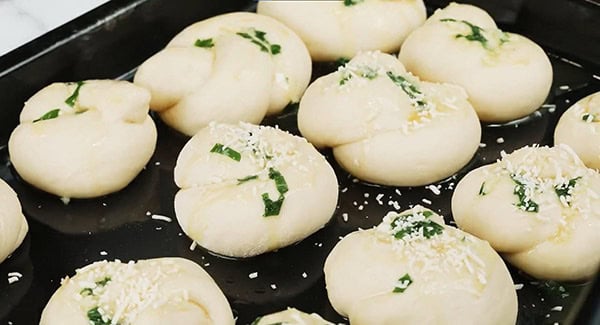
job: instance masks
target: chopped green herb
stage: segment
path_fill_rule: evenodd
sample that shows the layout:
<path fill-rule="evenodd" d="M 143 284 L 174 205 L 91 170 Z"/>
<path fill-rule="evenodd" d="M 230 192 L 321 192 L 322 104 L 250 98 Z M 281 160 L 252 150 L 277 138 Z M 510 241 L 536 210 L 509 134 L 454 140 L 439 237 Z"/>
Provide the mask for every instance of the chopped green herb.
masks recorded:
<path fill-rule="evenodd" d="M 394 293 L 402 293 L 414 282 L 408 273 L 407 273 L 400 278 L 399 278 L 396 286 L 393 290 Z"/>
<path fill-rule="evenodd" d="M 258 177 L 258 175 L 251 175 L 240 179 L 237 179 L 238 183 L 236 184 L 239 185 L 251 180 L 257 179 Z"/>
<path fill-rule="evenodd" d="M 227 147 L 222 144 L 218 143 L 216 143 L 212 148 L 210 151 L 211 153 L 215 153 L 224 155 L 236 161 L 241 161 L 241 154 L 233 149 Z"/>
<path fill-rule="evenodd" d="M 238 35 L 244 38 L 249 40 L 260 48 L 261 51 L 269 53 L 272 55 L 278 55 L 281 51 L 281 46 L 277 44 L 271 44 L 266 38 L 266 33 L 262 31 L 254 29 L 250 29 L 249 33 L 244 32 L 240 32 L 236 33 Z"/>
<path fill-rule="evenodd" d="M 512 180 L 517 184 L 514 189 L 513 194 L 517 195 L 519 201 L 516 205 L 518 208 L 526 212 L 533 212 L 537 213 L 539 210 L 539 205 L 535 202 L 529 197 L 527 195 L 527 185 L 518 180 L 515 175 L 511 175 Z"/>
<path fill-rule="evenodd" d="M 586 113 L 582 115 L 582 120 L 587 123 L 596 122 L 597 120 L 595 115 L 591 113 Z"/>
<path fill-rule="evenodd" d="M 286 182 L 285 179 L 280 172 L 270 167 L 269 172 L 269 178 L 273 180 L 275 182 L 277 190 L 281 195 L 285 194 L 288 190 L 288 187 Z"/>
<path fill-rule="evenodd" d="M 113 322 L 110 319 L 106 318 L 106 320 L 104 320 L 101 313 L 99 312 L 98 307 L 95 307 L 87 311 L 87 316 L 90 321 L 91 324 L 96 325 L 109 325 Z"/>
<path fill-rule="evenodd" d="M 210 48 L 214 47 L 214 43 L 212 38 L 208 38 L 206 39 L 197 39 L 194 44 L 194 46 L 204 48 Z"/>
<path fill-rule="evenodd" d="M 268 193 L 263 193 L 262 197 L 265 208 L 263 216 L 266 217 L 270 216 L 279 215 L 279 213 L 285 198 L 284 194 L 289 190 L 287 183 L 284 178 L 282 174 L 278 171 L 270 167 L 269 172 L 269 178 L 274 181 L 278 192 L 279 192 L 279 198 L 275 201 L 271 200 Z"/>
<path fill-rule="evenodd" d="M 455 19 L 449 18 L 439 20 L 442 22 L 458 22 L 462 23 L 466 25 L 471 29 L 471 33 L 466 35 L 460 34 L 455 35 L 456 38 L 464 38 L 469 41 L 479 42 L 483 47 L 487 49 L 488 41 L 486 37 L 482 33 L 484 29 L 465 20 L 461 20 L 459 21 Z M 508 39 L 505 40 L 508 41 Z"/>
<path fill-rule="evenodd" d="M 340 87 L 341 86 L 347 83 L 352 77 L 352 75 L 348 73 L 344 74 L 342 78 L 339 82 Z"/>
<path fill-rule="evenodd" d="M 74 91 L 65 101 L 66 104 L 72 107 L 74 106 L 77 100 L 79 95 L 80 89 L 84 84 L 84 82 L 83 81 L 79 81 L 76 83 L 77 85 Z"/>
<path fill-rule="evenodd" d="M 345 57 L 339 57 L 338 59 L 334 61 L 334 63 L 337 67 L 346 65 L 350 60 L 349 58 Z"/>
<path fill-rule="evenodd" d="M 260 321 L 262 318 L 262 316 L 260 316 L 256 318 L 250 325 L 258 325 Z"/>
<path fill-rule="evenodd" d="M 54 109 L 47 112 L 39 118 L 32 121 L 32 123 L 35 123 L 40 121 L 45 120 L 53 119 L 59 116 L 60 110 L 61 109 Z"/>
<path fill-rule="evenodd" d="M 351 6 L 358 4 L 362 2 L 364 2 L 364 0 L 344 0 L 344 5 L 348 7 Z"/>
<path fill-rule="evenodd" d="M 485 182 L 482 182 L 482 183 L 479 190 L 478 195 L 483 196 L 488 194 L 485 191 Z"/>
<path fill-rule="evenodd" d="M 556 186 L 554 186 L 555 192 L 559 198 L 564 197 L 565 202 L 570 206 L 571 200 L 572 190 L 575 186 L 577 182 L 577 181 L 581 179 L 581 177 L 577 177 L 570 180 L 566 183 L 561 184 Z"/>
<path fill-rule="evenodd" d="M 416 105 L 419 107 L 424 108 L 427 104 L 424 99 L 424 95 L 417 87 L 417 86 L 412 83 L 402 76 L 400 75 L 395 75 L 393 72 L 389 71 L 386 73 L 388 77 L 408 95 L 410 99 L 414 100 Z"/>
<path fill-rule="evenodd" d="M 422 232 L 423 236 L 428 239 L 443 232 L 443 226 L 431 220 L 407 221 L 411 218 L 416 217 L 413 213 L 396 217 L 391 223 L 391 228 L 395 231 L 394 236 L 397 239 L 402 239 L 406 236 L 416 233 Z M 423 211 L 421 214 L 426 218 L 428 218 L 434 214 L 430 211 Z"/>
<path fill-rule="evenodd" d="M 111 281 L 111 277 L 107 276 L 106 277 L 100 280 L 95 282 L 97 286 L 98 286 L 102 287 L 107 285 L 107 283 Z"/>
<path fill-rule="evenodd" d="M 279 197 L 276 201 L 271 200 L 268 193 L 264 193 L 262 194 L 262 198 L 264 205 L 265 209 L 264 212 L 263 217 L 266 217 L 279 215 L 284 199 L 284 197 L 281 193 Z"/>
<path fill-rule="evenodd" d="M 85 296 L 89 296 L 94 295 L 93 290 L 94 289 L 89 288 L 85 288 L 80 291 L 80 295 Z"/>

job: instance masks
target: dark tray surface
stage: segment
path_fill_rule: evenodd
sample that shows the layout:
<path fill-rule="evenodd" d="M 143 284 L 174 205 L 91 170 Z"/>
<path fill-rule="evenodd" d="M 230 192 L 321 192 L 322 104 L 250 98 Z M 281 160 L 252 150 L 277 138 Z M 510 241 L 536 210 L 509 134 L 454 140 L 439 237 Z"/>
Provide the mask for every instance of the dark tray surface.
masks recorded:
<path fill-rule="evenodd" d="M 324 152 L 335 170 L 340 183 L 339 205 L 330 223 L 323 229 L 297 244 L 274 252 L 243 260 L 227 259 L 213 255 L 200 248 L 190 251 L 191 240 L 184 235 L 174 218 L 173 197 L 177 189 L 173 181 L 172 172 L 177 154 L 188 139 L 167 127 L 156 118 L 160 134 L 157 150 L 145 170 L 124 191 L 92 200 L 73 200 L 66 206 L 56 197 L 37 190 L 20 180 L 10 165 L 6 144 L 9 134 L 16 125 L 23 101 L 50 82 L 98 78 L 130 77 L 136 66 L 163 46 L 177 32 L 190 23 L 219 13 L 250 8 L 252 2 L 231 0 L 215 2 L 180 1 L 176 4 L 165 0 L 113 1 L 0 59 L 0 92 L 6 95 L 0 115 L 0 176 L 17 191 L 30 226 L 30 232 L 23 244 L 9 259 L 0 265 L 0 277 L 17 270 L 25 276 L 12 285 L 0 280 L 0 324 L 36 324 L 44 306 L 64 276 L 73 274 L 75 269 L 97 260 L 110 259 L 133 260 L 164 256 L 180 256 L 196 261 L 213 276 L 228 298 L 241 324 L 248 323 L 257 316 L 292 306 L 306 311 L 317 312 L 330 321 L 345 322 L 332 309 L 326 297 L 322 268 L 325 258 L 340 237 L 359 228 L 367 228 L 378 224 L 384 214 L 396 204 L 403 210 L 417 203 L 430 207 L 446 216 L 450 216 L 450 199 L 454 185 L 469 170 L 496 160 L 501 150 L 509 152 L 527 144 L 551 144 L 554 127 L 561 113 L 577 100 L 600 89 L 599 62 L 558 42 L 540 41 L 548 50 L 555 71 L 555 79 L 547 104 L 528 118 L 503 125 L 483 125 L 482 147 L 464 169 L 449 179 L 439 182 L 442 191 L 438 196 L 426 187 L 406 188 L 383 187 L 360 182 L 338 167 L 328 150 Z M 511 268 L 515 283 L 520 284 L 518 324 L 589 323 L 598 325 L 600 305 L 598 284 L 562 284 L 550 281 L 537 281 Z M 506 29 L 521 31 L 538 41 L 532 27 L 520 17 L 530 17 L 530 2 L 513 1 L 500 4 L 489 1 L 477 1 L 494 14 Z M 279 116 L 265 120 L 263 124 L 276 125 L 298 135 L 294 108 Z M 570 8 L 580 4 L 586 17 L 592 14 L 600 20 L 600 9 L 591 7 L 586 1 L 555 1 L 550 7 L 562 2 Z M 314 77 L 336 69 L 332 64 L 319 64 L 314 66 Z M 172 223 L 151 219 L 148 213 L 173 217 Z M 578 35 L 581 39 L 600 38 L 597 31 Z M 444 1 L 429 1 L 428 5 L 443 5 Z M 47 49 L 48 44 L 58 40 L 62 42 Z M 248 275 L 258 271 L 258 277 L 252 280 Z M 554 12 L 548 9 L 543 12 L 545 18 Z M 598 47 L 591 46 L 591 51 L 599 51 Z"/>

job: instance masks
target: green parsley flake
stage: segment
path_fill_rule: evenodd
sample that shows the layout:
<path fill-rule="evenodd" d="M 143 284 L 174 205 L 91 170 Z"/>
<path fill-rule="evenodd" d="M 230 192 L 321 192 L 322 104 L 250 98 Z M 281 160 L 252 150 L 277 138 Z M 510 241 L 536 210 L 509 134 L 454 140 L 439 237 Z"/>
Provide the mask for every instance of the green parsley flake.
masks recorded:
<path fill-rule="evenodd" d="M 112 323 L 111 319 L 107 318 L 103 318 L 102 314 L 100 313 L 98 309 L 100 307 L 95 307 L 87 311 L 87 316 L 90 321 L 91 324 L 96 325 L 109 325 Z"/>
<path fill-rule="evenodd" d="M 484 48 L 488 49 L 488 39 L 483 35 L 484 29 L 465 20 L 461 20 L 459 21 L 455 19 L 449 18 L 439 20 L 442 22 L 453 22 L 462 23 L 466 25 L 471 29 L 471 33 L 466 35 L 460 34 L 455 35 L 456 38 L 464 38 L 469 41 L 479 42 Z M 508 36 L 506 35 L 500 40 L 502 44 L 503 43 L 508 41 Z"/>
<path fill-rule="evenodd" d="M 214 43 L 212 38 L 207 38 L 209 39 L 197 39 L 194 44 L 194 46 L 202 48 L 210 48 L 214 47 Z"/>
<path fill-rule="evenodd" d="M 402 293 L 414 282 L 408 273 L 407 273 L 400 278 L 399 278 L 395 287 L 393 290 L 394 293 Z"/>
<path fill-rule="evenodd" d="M 284 194 L 288 191 L 288 187 L 286 182 L 285 179 L 280 172 L 270 167 L 269 172 L 269 178 L 273 180 L 275 182 L 278 192 L 283 195 Z"/>
<path fill-rule="evenodd" d="M 350 60 L 349 58 L 345 57 L 340 57 L 334 61 L 335 66 L 343 66 L 347 64 Z"/>
<path fill-rule="evenodd" d="M 107 285 L 107 283 L 111 281 L 111 277 L 107 276 L 102 279 L 98 281 L 95 282 L 97 286 L 103 287 Z"/>
<path fill-rule="evenodd" d="M 266 52 L 272 55 L 278 55 L 281 51 L 281 46 L 277 44 L 271 44 L 266 38 L 266 32 L 254 29 L 250 29 L 248 33 L 244 32 L 240 32 L 236 33 L 238 35 L 244 38 L 249 40 L 260 48 L 261 51 Z"/>
<path fill-rule="evenodd" d="M 585 122 L 590 123 L 598 121 L 595 115 L 591 113 L 586 113 L 582 115 L 582 120 Z"/>
<path fill-rule="evenodd" d="M 559 198 L 564 198 L 563 200 L 570 206 L 571 202 L 572 190 L 575 186 L 577 182 L 577 181 L 581 179 L 581 177 L 577 177 L 570 180 L 566 183 L 561 184 L 554 186 L 555 192 Z"/>
<path fill-rule="evenodd" d="M 393 72 L 389 71 L 386 73 L 389 78 L 407 94 L 411 100 L 413 100 L 416 105 L 421 108 L 425 108 L 427 104 L 424 99 L 424 94 L 419 90 L 417 86 L 412 83 L 402 76 L 400 75 L 395 75 Z"/>
<path fill-rule="evenodd" d="M 89 288 L 85 288 L 80 291 L 80 295 L 85 296 L 90 296 L 94 295 L 93 290 L 94 289 Z"/>
<path fill-rule="evenodd" d="M 238 181 L 237 185 L 240 185 L 251 180 L 257 179 L 258 177 L 258 175 L 250 175 L 243 178 L 239 179 L 236 180 Z"/>
<path fill-rule="evenodd" d="M 344 5 L 348 7 L 359 4 L 360 3 L 364 2 L 364 0 L 344 0 Z"/>
<path fill-rule="evenodd" d="M 35 123 L 44 120 L 48 120 L 53 119 L 58 117 L 60 113 L 60 109 L 54 109 L 49 111 L 44 114 L 39 118 L 32 121 L 32 123 Z"/>
<path fill-rule="evenodd" d="M 487 192 L 485 192 L 485 182 L 482 182 L 482 183 L 479 190 L 478 195 L 483 196 L 487 195 Z"/>
<path fill-rule="evenodd" d="M 358 68 L 354 68 L 354 70 L 349 70 L 352 68 L 347 67 L 345 71 L 342 74 L 342 78 L 339 82 L 340 87 L 341 86 L 345 84 L 352 78 L 353 74 L 355 74 L 361 77 L 366 79 L 371 80 L 375 79 L 378 75 L 378 74 L 377 70 L 371 67 L 367 66 L 363 66 Z"/>
<path fill-rule="evenodd" d="M 406 236 L 422 232 L 423 236 L 428 239 L 443 232 L 443 226 L 431 220 L 427 220 L 434 213 L 430 211 L 424 211 L 420 213 L 424 216 L 426 220 L 413 221 L 409 220 L 417 216 L 417 214 L 413 214 L 401 215 L 397 217 L 391 222 L 391 226 L 394 232 L 394 237 L 397 239 L 402 239 Z"/>
<path fill-rule="evenodd" d="M 218 143 L 216 143 L 212 148 L 210 151 L 211 153 L 215 153 L 224 155 L 236 161 L 241 161 L 241 154 L 233 149 L 227 147 L 222 144 Z"/>
<path fill-rule="evenodd" d="M 74 107 L 75 104 L 79 96 L 80 89 L 84 84 L 84 82 L 83 81 L 79 81 L 76 83 L 77 85 L 74 91 L 65 101 L 66 104 L 72 107 Z"/>
<path fill-rule="evenodd" d="M 274 201 L 270 198 L 268 193 L 263 193 L 262 198 L 265 208 L 263 216 L 265 217 L 279 215 L 281 208 L 285 198 L 284 194 L 289 190 L 287 183 L 284 178 L 282 174 L 278 171 L 270 167 L 269 172 L 269 178 L 274 181 L 279 195 L 278 199 Z"/>
<path fill-rule="evenodd" d="M 522 182 L 516 178 L 516 175 L 511 175 L 512 180 L 517 184 L 514 189 L 513 194 L 517 195 L 519 202 L 515 205 L 520 209 L 526 212 L 533 212 L 537 213 L 539 210 L 539 205 L 530 198 L 527 194 L 527 185 Z"/>
<path fill-rule="evenodd" d="M 264 212 L 263 217 L 266 217 L 279 215 L 284 200 L 284 196 L 280 194 L 279 198 L 275 201 L 271 200 L 268 193 L 262 193 L 262 198 L 264 206 Z"/>

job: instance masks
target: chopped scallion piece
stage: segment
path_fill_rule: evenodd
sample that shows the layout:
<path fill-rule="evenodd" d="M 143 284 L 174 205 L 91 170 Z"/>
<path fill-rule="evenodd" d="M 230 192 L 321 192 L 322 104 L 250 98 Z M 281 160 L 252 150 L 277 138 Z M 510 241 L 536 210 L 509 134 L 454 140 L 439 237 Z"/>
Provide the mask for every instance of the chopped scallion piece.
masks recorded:
<path fill-rule="evenodd" d="M 259 47 L 261 51 L 266 52 L 272 55 L 278 55 L 281 51 L 281 46 L 278 44 L 271 44 L 266 38 L 266 32 L 254 29 L 250 29 L 250 32 L 241 32 L 235 33 L 244 38 L 250 40 L 254 44 L 255 44 Z"/>
<path fill-rule="evenodd" d="M 237 179 L 238 183 L 236 184 L 239 185 L 251 180 L 257 179 L 258 177 L 258 175 L 251 175 L 240 179 Z"/>
<path fill-rule="evenodd" d="M 98 308 L 100 307 L 95 307 L 87 311 L 87 316 L 90 321 L 91 324 L 96 325 L 109 325 L 113 322 L 108 318 L 103 318 L 103 317 Z"/>
<path fill-rule="evenodd" d="M 222 144 L 218 143 L 216 143 L 212 148 L 210 151 L 211 153 L 215 153 L 224 155 L 234 160 L 239 162 L 241 159 L 241 154 L 233 149 L 227 147 Z"/>
<path fill-rule="evenodd" d="M 45 120 L 53 119 L 58 117 L 60 113 L 60 109 L 54 109 L 47 112 L 39 118 L 32 121 L 32 123 L 35 123 L 40 121 Z"/>
<path fill-rule="evenodd" d="M 393 290 L 394 293 L 402 293 L 414 282 L 408 273 L 407 273 L 400 278 L 399 278 L 395 287 Z"/>
<path fill-rule="evenodd" d="M 209 39 L 197 39 L 194 44 L 194 46 L 204 48 L 210 48 L 214 47 L 214 43 L 212 38 L 207 38 Z"/>
<path fill-rule="evenodd" d="M 74 91 L 65 101 L 66 104 L 72 107 L 74 106 L 79 96 L 80 89 L 84 84 L 84 82 L 83 81 L 79 81 L 76 83 L 77 85 Z"/>

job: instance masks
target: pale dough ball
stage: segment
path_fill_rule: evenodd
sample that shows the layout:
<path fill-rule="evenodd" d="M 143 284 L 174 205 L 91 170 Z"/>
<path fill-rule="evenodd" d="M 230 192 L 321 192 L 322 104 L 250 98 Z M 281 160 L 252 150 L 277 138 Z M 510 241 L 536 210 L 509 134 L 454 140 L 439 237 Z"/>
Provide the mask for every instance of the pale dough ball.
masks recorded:
<path fill-rule="evenodd" d="M 11 161 L 19 175 L 26 181 L 36 187 L 50 193 L 67 198 L 88 198 L 100 196 L 121 190 L 131 182 L 144 167 L 151 157 L 156 146 L 157 134 L 155 124 L 148 114 L 150 95 L 146 90 L 126 81 L 98 80 L 89 80 L 77 83 L 54 83 L 42 89 L 27 101 L 20 115 L 20 123 L 12 133 L 9 142 L 9 150 Z"/>
<path fill-rule="evenodd" d="M 510 275 L 500 256 L 484 241 L 453 227 L 445 225 L 442 217 L 423 207 L 418 206 L 400 213 L 390 212 L 384 217 L 381 224 L 372 229 L 355 231 L 342 239 L 334 248 L 326 260 L 324 268 L 327 291 L 330 302 L 337 312 L 348 318 L 352 325 L 370 324 L 515 324 L 518 309 L 516 292 Z"/>
<path fill-rule="evenodd" d="M 294 308 L 288 308 L 286 310 L 271 314 L 260 317 L 253 321 L 251 325 L 272 325 L 276 324 L 295 325 L 333 325 L 335 324 L 325 320 L 319 315 L 315 313 L 308 314 L 298 310 Z"/>
<path fill-rule="evenodd" d="M 525 147 L 503 157 L 499 162 L 473 170 L 458 183 L 452 198 L 452 209 L 454 218 L 460 228 L 487 241 L 510 262 L 524 271 L 538 278 L 558 280 L 580 280 L 594 276 L 600 266 L 600 209 L 600 174 L 586 167 L 569 147 L 562 145 L 556 147 Z"/>
<path fill-rule="evenodd" d="M 420 27 L 410 34 L 402 46 L 399 57 L 407 69 L 424 80 L 439 82 L 450 82 L 464 87 L 480 119 L 487 122 L 502 122 L 516 119 L 527 115 L 539 108 L 548 95 L 552 81 L 552 66 L 544 51 L 535 43 L 521 35 L 503 32 L 497 28 L 492 18 L 483 10 L 470 5 L 452 3 L 447 7 L 437 11 Z"/>
<path fill-rule="evenodd" d="M 554 140 L 555 144 L 565 144 L 571 147 L 587 167 L 600 170 L 600 92 L 596 92 L 580 100 L 563 113 L 556 127 L 554 135 Z"/>
<path fill-rule="evenodd" d="M 467 100 L 464 90 L 455 85 L 423 82 L 406 71 L 401 63 L 393 56 L 379 52 L 365 52 L 359 54 L 346 65 L 335 72 L 318 79 L 309 86 L 300 103 L 298 115 L 298 125 L 302 135 L 318 147 L 332 147 L 336 159 L 342 167 L 358 178 L 378 184 L 398 186 L 417 186 L 431 183 L 449 177 L 467 164 L 477 150 L 481 134 L 481 128 L 475 112 Z"/>
<path fill-rule="evenodd" d="M 67 277 L 61 281 L 61 287 L 55 292 L 42 312 L 40 325 L 82 325 L 106 323 L 137 325 L 179 324 L 186 325 L 221 325 L 234 324 L 232 312 L 225 296 L 208 273 L 195 263 L 186 259 L 165 257 L 124 263 L 117 260 L 113 262 L 102 261 L 91 264 L 77 270 L 73 278 Z"/>
<path fill-rule="evenodd" d="M 341 58 L 353 58 L 359 51 L 378 50 L 389 53 L 397 52 L 400 46 L 409 33 L 424 22 L 426 18 L 426 9 L 422 0 L 368 0 L 338 1 L 291 1 L 280 0 L 276 1 L 260 1 L 257 8 L 258 13 L 274 17 L 288 26 L 298 34 L 306 44 L 314 61 L 331 61 Z"/>
<path fill-rule="evenodd" d="M 178 221 L 185 233 L 201 246 L 213 252 L 228 256 L 241 257 L 254 256 L 292 244 L 305 238 L 324 226 L 330 219 L 336 207 L 338 191 L 337 179 L 332 168 L 321 154 L 304 139 L 275 128 L 241 123 L 237 125 L 211 123 L 208 127 L 201 130 L 185 145 L 178 158 L 174 173 L 176 183 L 181 189 L 175 196 L 175 210 Z"/>
<path fill-rule="evenodd" d="M 310 80 L 312 68 L 310 56 L 303 42 L 294 32 L 273 18 L 252 13 L 238 12 L 217 16 L 191 25 L 175 36 L 165 48 L 144 62 L 139 68 L 134 79 L 135 83 L 150 90 L 152 97 L 150 105 L 168 125 L 185 134 L 191 136 L 213 121 L 234 123 L 240 121 L 259 123 L 265 115 L 279 113 L 291 102 L 298 102 Z"/>
<path fill-rule="evenodd" d="M 28 230 L 28 224 L 22 212 L 21 206 L 16 193 L 12 189 L 4 180 L 0 179 L 0 263 L 2 262 L 20 246 L 26 235 Z"/>

